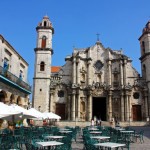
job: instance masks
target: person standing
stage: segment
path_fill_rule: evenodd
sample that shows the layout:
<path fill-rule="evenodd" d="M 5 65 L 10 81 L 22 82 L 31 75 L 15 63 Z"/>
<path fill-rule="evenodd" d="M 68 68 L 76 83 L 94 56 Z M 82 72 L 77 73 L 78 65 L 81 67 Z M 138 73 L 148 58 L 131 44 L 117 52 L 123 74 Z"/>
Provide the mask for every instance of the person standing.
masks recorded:
<path fill-rule="evenodd" d="M 97 120 L 97 125 L 100 126 L 101 126 L 101 118 Z"/>
<path fill-rule="evenodd" d="M 100 117 L 99 122 L 99 126 L 101 126 L 102 121 Z"/>
<path fill-rule="evenodd" d="M 94 121 L 95 120 L 91 119 L 91 126 L 94 127 Z"/>

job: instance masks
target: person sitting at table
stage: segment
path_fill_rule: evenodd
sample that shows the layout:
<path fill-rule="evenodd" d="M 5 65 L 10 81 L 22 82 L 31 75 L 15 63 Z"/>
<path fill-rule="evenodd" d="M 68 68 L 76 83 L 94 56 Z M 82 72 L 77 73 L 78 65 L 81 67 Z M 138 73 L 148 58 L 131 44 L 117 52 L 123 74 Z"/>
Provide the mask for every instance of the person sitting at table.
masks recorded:
<path fill-rule="evenodd" d="M 31 127 L 35 124 L 34 123 L 32 119 L 30 119 L 30 125 Z"/>
<path fill-rule="evenodd" d="M 43 120 L 43 126 L 47 126 L 47 124 L 46 120 Z"/>
<path fill-rule="evenodd" d="M 19 125 L 20 124 L 16 123 L 15 127 L 19 127 Z"/>

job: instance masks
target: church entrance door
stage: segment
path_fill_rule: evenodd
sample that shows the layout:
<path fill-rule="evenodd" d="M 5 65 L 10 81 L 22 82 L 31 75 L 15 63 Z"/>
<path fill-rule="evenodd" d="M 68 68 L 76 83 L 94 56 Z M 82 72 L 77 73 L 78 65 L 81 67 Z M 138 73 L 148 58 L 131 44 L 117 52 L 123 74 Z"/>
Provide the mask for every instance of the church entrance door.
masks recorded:
<path fill-rule="evenodd" d="M 56 104 L 56 114 L 60 116 L 61 116 L 61 120 L 65 120 L 65 104 Z"/>
<path fill-rule="evenodd" d="M 99 119 L 101 118 L 102 121 L 106 121 L 106 97 L 93 97 L 93 104 L 92 113 L 92 117 L 95 118 L 95 117 Z"/>
<path fill-rule="evenodd" d="M 132 106 L 133 114 L 133 121 L 141 121 L 142 120 L 141 113 L 141 105 L 134 105 Z"/>

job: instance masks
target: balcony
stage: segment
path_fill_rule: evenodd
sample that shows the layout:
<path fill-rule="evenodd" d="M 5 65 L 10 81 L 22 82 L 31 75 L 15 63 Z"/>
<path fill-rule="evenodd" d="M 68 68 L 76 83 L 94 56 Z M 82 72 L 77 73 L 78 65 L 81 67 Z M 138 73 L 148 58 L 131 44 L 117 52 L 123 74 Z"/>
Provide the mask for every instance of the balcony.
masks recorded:
<path fill-rule="evenodd" d="M 31 87 L 28 83 L 24 82 L 24 81 L 13 74 L 7 70 L 4 70 L 4 68 L 0 66 L 0 81 L 1 79 L 3 83 L 4 82 L 21 90 L 29 94 L 31 93 Z"/>

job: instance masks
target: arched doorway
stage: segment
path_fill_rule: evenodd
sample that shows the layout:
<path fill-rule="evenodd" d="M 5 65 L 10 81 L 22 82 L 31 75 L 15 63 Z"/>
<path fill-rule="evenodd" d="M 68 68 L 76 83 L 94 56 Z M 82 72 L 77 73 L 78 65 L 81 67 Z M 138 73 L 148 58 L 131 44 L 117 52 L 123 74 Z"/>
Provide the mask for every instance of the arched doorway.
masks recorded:
<path fill-rule="evenodd" d="M 6 92 L 2 91 L 0 91 L 0 102 L 1 102 L 5 103 L 5 99 L 7 96 L 6 97 Z"/>

